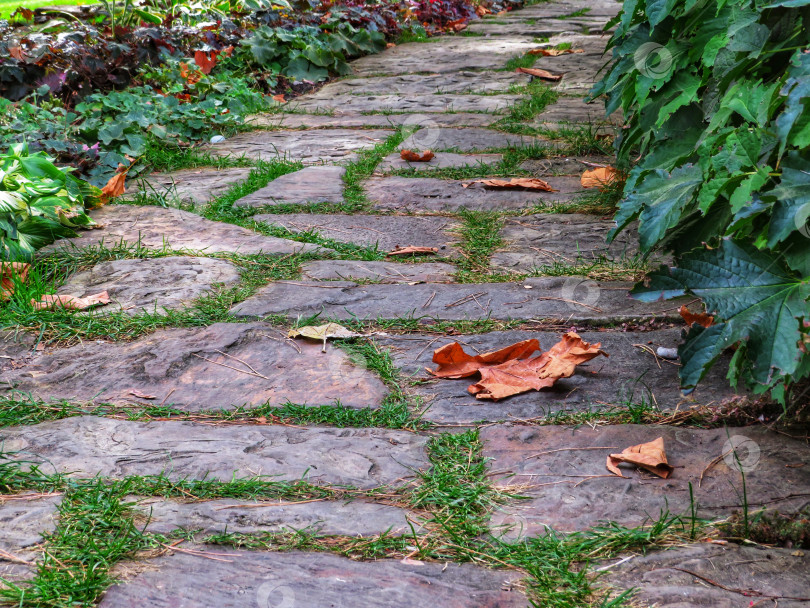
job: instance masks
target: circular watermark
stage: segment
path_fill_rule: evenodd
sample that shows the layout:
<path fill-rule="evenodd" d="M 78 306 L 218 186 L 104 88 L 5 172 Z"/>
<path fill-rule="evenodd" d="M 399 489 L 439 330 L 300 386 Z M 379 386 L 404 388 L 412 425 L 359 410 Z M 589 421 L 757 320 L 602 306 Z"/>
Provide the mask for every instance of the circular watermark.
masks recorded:
<path fill-rule="evenodd" d="M 401 125 L 407 129 L 415 131 L 407 139 L 407 147 L 416 150 L 422 151 L 437 148 L 441 137 L 441 129 L 438 125 L 433 117 L 422 114 L 416 114 L 408 117 Z"/>
<path fill-rule="evenodd" d="M 256 600 L 258 608 L 295 608 L 296 604 L 295 598 L 295 594 L 292 588 L 277 581 L 268 581 L 261 584 L 258 588 L 256 594 Z"/>
<path fill-rule="evenodd" d="M 742 435 L 734 435 L 729 438 L 723 446 L 722 451 L 724 462 L 730 468 L 746 473 L 753 471 L 759 463 L 761 455 L 760 447 L 754 440 Z"/>
<path fill-rule="evenodd" d="M 329 376 L 336 382 L 344 386 L 355 386 L 367 380 L 369 371 L 369 363 L 366 357 L 359 352 L 350 348 L 340 348 L 332 344 L 327 344 L 327 352 L 321 354 L 327 358 L 326 363 Z"/>
<path fill-rule="evenodd" d="M 660 78 L 667 74 L 672 66 L 673 60 L 671 52 L 665 46 L 652 42 L 648 42 L 641 45 L 635 52 L 633 56 L 634 63 L 636 68 L 643 76 L 654 79 Z"/>
<path fill-rule="evenodd" d="M 513 510 L 499 509 L 492 514 L 490 521 L 490 529 L 493 536 L 497 539 L 503 542 L 513 543 L 521 541 L 527 537 L 529 529 L 529 523 L 526 517 L 520 513 Z"/>
<path fill-rule="evenodd" d="M 796 230 L 806 238 L 810 238 L 810 203 L 805 203 L 797 209 L 794 219 Z"/>
<path fill-rule="evenodd" d="M 561 289 L 561 299 L 565 301 L 569 308 L 580 311 L 584 308 L 594 309 L 601 296 L 601 289 L 595 281 L 576 277 L 569 277 L 564 282 Z"/>

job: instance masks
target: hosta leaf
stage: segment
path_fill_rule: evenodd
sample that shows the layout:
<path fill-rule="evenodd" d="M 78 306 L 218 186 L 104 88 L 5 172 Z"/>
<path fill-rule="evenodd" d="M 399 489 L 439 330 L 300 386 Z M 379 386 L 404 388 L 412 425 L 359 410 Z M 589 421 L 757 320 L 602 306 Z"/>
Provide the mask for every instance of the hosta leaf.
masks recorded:
<path fill-rule="evenodd" d="M 0 191 L 0 212 L 16 212 L 25 211 L 27 208 L 27 203 L 25 198 L 22 194 L 15 192 Z"/>
<path fill-rule="evenodd" d="M 285 75 L 295 80 L 305 80 L 315 82 L 328 78 L 328 70 L 316 66 L 309 62 L 306 58 L 300 56 L 291 60 L 284 71 Z"/>

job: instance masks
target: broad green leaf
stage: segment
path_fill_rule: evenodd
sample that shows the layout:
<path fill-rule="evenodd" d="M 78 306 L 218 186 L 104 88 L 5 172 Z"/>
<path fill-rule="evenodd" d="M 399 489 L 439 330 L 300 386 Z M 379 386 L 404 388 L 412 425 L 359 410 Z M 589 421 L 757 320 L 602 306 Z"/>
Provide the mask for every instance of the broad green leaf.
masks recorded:
<path fill-rule="evenodd" d="M 808 224 L 810 217 L 810 160 L 802 156 L 796 151 L 791 151 L 782 165 L 782 175 L 777 186 L 766 195 L 776 199 L 769 228 L 768 239 L 768 247 L 774 247 L 780 242 L 784 240 L 794 231 L 805 231 L 810 239 L 810 228 Z"/>
<path fill-rule="evenodd" d="M 642 252 L 648 252 L 663 238 L 668 230 L 677 224 L 685 209 L 695 198 L 696 192 L 703 180 L 703 174 L 699 166 L 687 165 L 674 170 L 671 174 L 661 170 L 657 170 L 646 177 L 635 192 L 631 193 L 627 200 L 636 197 L 643 206 L 640 216 L 639 233 Z"/>
<path fill-rule="evenodd" d="M 312 65 L 306 58 L 299 56 L 290 61 L 284 71 L 285 75 L 295 80 L 305 80 L 315 82 L 328 78 L 328 70 Z"/>

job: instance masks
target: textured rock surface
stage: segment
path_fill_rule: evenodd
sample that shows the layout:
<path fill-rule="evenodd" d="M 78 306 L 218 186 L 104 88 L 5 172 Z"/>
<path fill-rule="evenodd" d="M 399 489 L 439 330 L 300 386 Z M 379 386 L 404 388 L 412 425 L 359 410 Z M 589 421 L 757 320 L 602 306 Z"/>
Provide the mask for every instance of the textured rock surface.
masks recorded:
<path fill-rule="evenodd" d="M 449 114 L 433 113 L 431 114 L 374 114 L 370 115 L 356 114 L 347 114 L 331 116 L 326 115 L 294 114 L 279 114 L 257 115 L 251 117 L 251 123 L 257 127 L 327 129 L 352 129 L 368 127 L 395 128 L 400 125 L 411 125 L 420 124 L 429 121 L 431 125 L 438 127 L 449 127 L 462 126 L 467 127 L 488 126 L 499 120 L 501 116 L 489 114 L 465 113 L 455 113 Z"/>
<path fill-rule="evenodd" d="M 233 168 L 220 170 L 212 168 L 198 168 L 181 170 L 169 173 L 152 173 L 141 183 L 135 181 L 135 187 L 128 185 L 130 195 L 134 190 L 145 195 L 158 195 L 169 203 L 189 203 L 200 206 L 221 195 L 233 186 L 247 179 L 251 171 L 251 168 Z"/>
<path fill-rule="evenodd" d="M 420 150 L 431 150 L 435 152 L 441 150 L 452 150 L 464 152 L 468 152 L 498 148 L 517 148 L 521 147 L 551 145 L 548 141 L 534 137 L 517 135 L 481 128 L 434 128 L 424 125 L 421 129 L 407 138 L 400 144 L 399 149 Z"/>
<path fill-rule="evenodd" d="M 284 227 L 294 233 L 313 231 L 328 239 L 376 248 L 382 251 L 392 251 L 398 246 L 413 246 L 434 247 L 439 249 L 439 255 L 445 256 L 452 254 L 455 238 L 449 234 L 458 229 L 457 223 L 451 219 L 439 217 L 389 216 L 377 215 L 331 215 L 309 214 L 269 214 L 254 216 L 255 221 Z"/>
<path fill-rule="evenodd" d="M 415 213 L 422 212 L 457 211 L 462 208 L 473 210 L 487 210 L 520 209 L 557 202 L 566 201 L 582 195 L 579 178 L 555 177 L 547 178 L 548 183 L 558 192 L 539 192 L 519 190 L 489 189 L 476 185 L 463 188 L 471 180 L 461 181 L 425 178 L 388 177 L 369 179 L 364 185 L 368 198 L 373 202 L 375 209 L 392 210 Z"/>
<path fill-rule="evenodd" d="M 102 228 L 91 230 L 81 231 L 78 238 L 58 241 L 43 251 L 49 251 L 59 248 L 88 247 L 102 244 L 109 248 L 114 247 L 122 241 L 132 245 L 140 242 L 141 246 L 152 249 L 166 248 L 206 253 L 275 254 L 316 251 L 319 247 L 288 240 L 260 235 L 248 229 L 233 225 L 209 220 L 183 210 L 150 206 L 110 205 L 92 211 L 91 215 Z"/>
<path fill-rule="evenodd" d="M 767 596 L 779 597 L 778 606 L 784 608 L 805 608 L 808 601 L 793 601 L 784 597 L 810 598 L 810 556 L 809 552 L 754 546 L 697 544 L 636 557 L 610 570 L 605 578 L 600 579 L 601 585 L 621 591 L 631 588 L 637 588 L 633 598 L 644 605 L 666 608 L 706 607 L 719 608 L 735 608 L 752 605 L 777 605 L 774 601 L 761 599 Z M 699 577 L 708 578 L 717 584 L 711 585 Z M 720 585 L 737 591 L 724 590 Z"/>
<path fill-rule="evenodd" d="M 549 127 L 557 123 L 582 123 L 588 126 L 607 124 L 618 126 L 622 123 L 619 113 L 612 114 L 609 118 L 605 117 L 604 106 L 600 103 L 585 104 L 581 98 L 564 97 L 558 101 L 548 106 L 539 114 L 535 117 L 531 124 L 538 127 Z M 568 124 L 569 128 L 573 125 Z"/>
<path fill-rule="evenodd" d="M 141 573 L 131 581 L 117 585 L 108 591 L 100 604 L 100 608 L 129 608 L 135 604 L 158 608 L 207 608 L 214 606 L 225 608 L 248 608 L 277 606 L 294 607 L 361 606 L 365 608 L 390 608 L 436 606 L 447 608 L 521 608 L 529 606 L 525 596 L 513 587 L 520 577 L 515 573 L 490 570 L 470 565 L 431 563 L 415 565 L 393 560 L 358 562 L 326 553 L 264 553 L 227 550 L 213 546 L 210 550 L 226 561 L 214 561 L 181 554 L 154 560 L 155 570 Z"/>
<path fill-rule="evenodd" d="M 411 534 L 411 529 L 407 521 L 408 513 L 397 507 L 361 501 L 341 502 L 334 501 L 268 502 L 238 501 L 225 499 L 196 502 L 179 502 L 160 499 L 139 497 L 133 499 L 137 504 L 137 510 L 141 513 L 148 532 L 167 534 L 178 528 L 209 534 L 227 533 L 246 534 L 279 533 L 302 530 L 323 535 L 340 535 L 357 536 L 382 534 L 388 531 L 392 535 Z"/>
<path fill-rule="evenodd" d="M 211 146 L 211 152 L 223 156 L 246 156 L 253 159 L 269 161 L 284 158 L 300 161 L 306 164 L 337 163 L 344 163 L 356 160 L 358 151 L 371 148 L 382 142 L 394 132 L 390 130 L 368 130 L 325 129 L 316 131 L 258 131 L 239 134 L 223 143 Z"/>
<path fill-rule="evenodd" d="M 298 102 L 297 107 L 299 111 L 312 113 L 335 112 L 339 114 L 354 114 L 366 112 L 380 113 L 397 112 L 432 113 L 453 112 L 478 112 L 498 114 L 521 101 L 524 97 L 517 95 L 503 95 L 495 96 L 432 94 L 424 95 L 356 95 L 346 94 L 333 97 L 323 95 Z"/>
<path fill-rule="evenodd" d="M 377 171 L 386 172 L 401 170 L 428 171 L 443 168 L 487 166 L 498 165 L 502 160 L 502 154 L 460 154 L 448 152 L 438 152 L 429 162 L 410 162 L 402 159 L 399 152 L 386 156 L 377 167 Z"/>
<path fill-rule="evenodd" d="M 269 481 L 295 481 L 305 477 L 310 483 L 372 488 L 382 485 L 401 485 L 418 470 L 429 466 L 424 448 L 425 438 L 408 432 L 371 429 L 290 427 L 275 425 L 211 425 L 188 422 L 159 421 L 146 423 L 82 416 L 30 426 L 0 429 L 0 438 L 10 451 L 26 451 L 16 457 L 29 462 L 39 462 L 43 472 L 58 471 L 85 478 L 99 475 L 117 478 L 133 475 L 166 475 L 173 479 L 211 479 L 224 480 L 267 476 Z"/>
<path fill-rule="evenodd" d="M 309 280 L 342 280 L 365 279 L 387 283 L 409 283 L 416 282 L 437 283 L 452 282 L 456 267 L 445 263 L 422 263 L 410 264 L 390 262 L 356 261 L 346 260 L 331 260 L 305 263 L 302 268 L 302 276 Z"/>
<path fill-rule="evenodd" d="M 121 311 L 131 314 L 145 312 L 164 313 L 166 309 L 178 309 L 190 306 L 197 299 L 209 293 L 215 285 L 232 286 L 240 282 L 240 272 L 232 262 L 222 259 L 176 256 L 150 259 L 127 259 L 100 263 L 90 269 L 76 273 L 59 289 L 59 293 L 82 297 L 107 291 L 112 299 L 112 303 L 94 310 L 94 314 L 104 314 Z"/>
<path fill-rule="evenodd" d="M 657 317 L 675 319 L 677 314 L 672 304 L 645 304 L 629 298 L 627 294 L 631 284 L 613 283 L 598 283 L 578 277 L 530 278 L 521 283 L 468 284 L 372 285 L 359 285 L 349 282 L 318 283 L 314 282 L 277 282 L 258 290 L 256 294 L 233 308 L 232 313 L 239 317 L 258 318 L 273 314 L 284 314 L 291 318 L 323 312 L 325 317 L 371 319 L 383 318 L 389 319 L 409 316 L 453 320 L 492 318 L 507 319 L 565 319 L 567 323 L 581 320 L 618 321 L 633 318 Z M 663 307 L 670 311 L 662 313 Z"/>
<path fill-rule="evenodd" d="M 504 531 L 503 524 L 520 522 L 521 533 L 527 535 L 540 534 L 548 527 L 561 531 L 585 530 L 603 521 L 612 521 L 630 528 L 659 519 L 662 512 L 689 517 L 691 513 L 689 483 L 694 491 L 696 517 L 711 518 L 725 516 L 742 509 L 742 475 L 735 462 L 733 445 L 744 468 L 749 508 L 754 509 L 764 506 L 785 513 L 793 512 L 810 504 L 806 489 L 810 484 L 810 468 L 806 466 L 787 468 L 786 463 L 810 463 L 810 447 L 801 441 L 788 438 L 760 427 L 710 429 L 706 430 L 652 425 L 624 425 L 591 428 L 548 426 L 535 427 L 503 425 L 487 427 L 481 430 L 485 458 L 492 458 L 490 465 L 500 485 L 521 487 L 517 493 L 530 498 L 501 509 L 491 520 L 493 532 Z M 675 470 L 667 480 L 634 468 L 622 468 L 624 478 L 609 474 L 605 466 L 607 455 L 652 440 L 663 436 L 668 460 Z"/>
<path fill-rule="evenodd" d="M 343 202 L 343 197 L 345 168 L 334 166 L 315 166 L 305 168 L 299 171 L 278 177 L 265 187 L 236 201 L 233 206 L 240 207 L 259 207 L 282 204 L 330 203 L 339 204 Z"/>
<path fill-rule="evenodd" d="M 325 85 L 309 99 L 325 99 L 345 95 L 363 95 L 367 96 L 378 95 L 441 95 L 454 94 L 458 95 L 504 93 L 513 85 L 524 85 L 530 81 L 530 75 L 512 72 L 496 71 L 484 73 L 466 70 L 455 73 L 431 74 L 408 74 L 395 76 L 346 79 Z"/>
<path fill-rule="evenodd" d="M 330 345 L 324 354 L 319 343 L 300 339 L 292 343 L 286 341 L 286 334 L 262 323 L 236 324 L 221 323 L 204 328 L 162 330 L 134 341 L 110 344 L 89 342 L 69 348 L 49 350 L 26 365 L 0 374 L 5 391 L 13 387 L 44 399 L 73 398 L 77 400 L 118 403 L 148 402 L 160 403 L 191 411 L 232 407 L 241 405 L 256 406 L 266 403 L 279 406 L 287 401 L 315 406 L 329 404 L 338 399 L 346 407 L 377 407 L 387 392 L 382 382 L 359 361 L 353 362 L 344 351 Z M 145 400 L 130 394 L 133 390 L 154 396 L 155 400 Z"/>
<path fill-rule="evenodd" d="M 39 545 L 44 542 L 44 534 L 50 533 L 55 529 L 58 513 L 58 508 L 62 498 L 60 494 L 45 495 L 33 494 L 19 494 L 0 497 L 0 579 L 13 582 L 28 580 L 35 575 L 35 562 L 39 559 L 41 552 Z M 0 589 L 4 586 L 0 580 Z"/>
<path fill-rule="evenodd" d="M 425 419 L 447 424 L 467 424 L 478 421 L 490 421 L 537 418 L 559 411 L 599 410 L 611 404 L 620 405 L 628 403 L 657 403 L 660 408 L 672 408 L 684 401 L 678 389 L 677 366 L 672 362 L 661 362 L 660 368 L 651 355 L 633 344 L 643 344 L 655 349 L 659 346 L 673 348 L 680 342 L 680 329 L 645 332 L 579 332 L 584 340 L 593 343 L 600 342 L 610 358 L 600 357 L 580 366 L 572 377 L 560 380 L 550 388 L 518 395 L 496 402 L 477 399 L 466 391 L 475 379 L 433 380 L 425 371 L 425 367 L 436 368 L 431 359 L 435 350 L 458 339 L 469 353 L 493 351 L 519 341 L 538 338 L 541 348 L 548 349 L 560 339 L 560 332 L 515 331 L 444 337 L 409 335 L 377 339 L 381 344 L 392 349 L 394 361 L 408 376 L 429 381 L 413 388 L 429 408 L 424 415 Z M 722 364 L 711 371 L 690 398 L 699 403 L 715 403 L 734 394 L 728 385 Z"/>

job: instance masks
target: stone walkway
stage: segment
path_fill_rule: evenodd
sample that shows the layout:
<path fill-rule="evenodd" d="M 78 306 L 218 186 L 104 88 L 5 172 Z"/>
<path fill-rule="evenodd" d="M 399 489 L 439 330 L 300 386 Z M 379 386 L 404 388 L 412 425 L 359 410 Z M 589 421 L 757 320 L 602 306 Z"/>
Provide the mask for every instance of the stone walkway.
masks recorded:
<path fill-rule="evenodd" d="M 94 601 L 108 608 L 397 606 L 510 607 L 587 604 L 562 584 L 548 569 L 558 567 L 562 577 L 588 566 L 595 577 L 577 582 L 599 597 L 635 589 L 622 606 L 806 606 L 810 591 L 810 558 L 801 550 L 705 539 L 717 534 L 701 523 L 763 509 L 796 514 L 810 505 L 810 448 L 805 440 L 759 426 L 726 428 L 716 412 L 736 411 L 722 361 L 688 398 L 677 389 L 677 362 L 652 353 L 677 346 L 683 326 L 672 303 L 647 305 L 628 299 L 627 289 L 649 263 L 638 257 L 632 232 L 607 247 L 611 205 L 578 183 L 589 163 L 610 163 L 603 138 L 618 119 L 604 120 L 600 103 L 585 105 L 581 98 L 596 80 L 607 38 L 597 33 L 619 9 L 607 0 L 560 0 L 476 21 L 461 35 L 403 44 L 353 62 L 354 74 L 290 103 L 282 113 L 253 117 L 256 128 L 210 148 L 213 155 L 270 163 L 252 168 L 190 169 L 150 177 L 144 205 L 118 204 L 93 212 L 101 227 L 47 249 L 77 268 L 58 291 L 81 297 L 107 289 L 114 304 L 66 320 L 76 333 L 12 328 L 4 332 L 0 373 L 6 403 L 38 412 L 27 425 L 0 428 L 0 508 L 0 577 L 21 585 L 44 580 L 41 567 L 72 584 L 57 540 L 94 491 L 93 478 L 111 484 L 144 543 L 103 565 L 118 582 Z M 547 350 L 572 328 L 607 351 L 552 387 L 495 402 L 477 400 L 466 391 L 470 379 L 437 381 L 426 373 L 434 350 L 457 340 L 470 352 L 488 352 L 533 337 Z M 628 543 L 572 555 L 570 564 L 553 551 L 548 530 L 616 538 L 675 515 L 685 518 L 645 544 Z M 607 474 L 605 455 L 663 436 L 673 473 L 667 480 L 628 467 L 623 478 Z M 365 336 L 338 344 L 286 338 L 289 328 L 307 320 L 311 325 L 337 319 Z M 535 66 L 563 75 L 558 84 L 544 84 L 506 64 L 541 46 L 584 51 L 537 59 Z M 546 179 L 555 192 L 491 189 L 473 180 L 520 175 Z M 405 246 L 435 247 L 436 255 L 405 258 L 385 254 Z M 399 149 L 433 150 L 430 163 L 403 162 Z M 15 465 L 24 480 L 3 485 Z M 746 449 L 739 462 L 729 455 L 740 444 Z"/>

